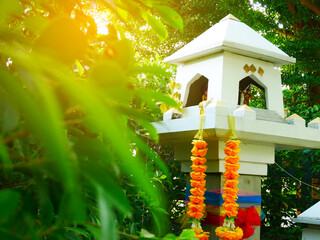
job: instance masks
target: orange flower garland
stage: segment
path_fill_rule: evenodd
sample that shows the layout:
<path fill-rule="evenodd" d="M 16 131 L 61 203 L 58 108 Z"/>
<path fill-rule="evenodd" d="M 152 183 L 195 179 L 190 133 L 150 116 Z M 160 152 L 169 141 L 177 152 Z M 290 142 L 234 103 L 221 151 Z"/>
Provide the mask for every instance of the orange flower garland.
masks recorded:
<path fill-rule="evenodd" d="M 216 229 L 216 234 L 220 239 L 227 240 L 235 240 L 242 239 L 243 233 L 242 229 L 238 227 L 236 228 L 232 231 L 230 231 L 228 227 L 220 227 Z"/>
<path fill-rule="evenodd" d="M 217 236 L 221 239 L 226 240 L 241 240 L 243 236 L 243 231 L 240 227 L 235 228 L 234 220 L 238 213 L 238 208 L 239 206 L 236 202 L 238 198 L 236 193 L 240 190 L 235 186 L 240 182 L 236 179 L 240 176 L 237 172 L 240 166 L 238 162 L 240 158 L 238 155 L 241 150 L 238 148 L 241 141 L 232 139 L 226 142 L 224 151 L 227 156 L 225 158 L 225 171 L 223 174 L 225 178 L 224 181 L 224 194 L 222 195 L 224 202 L 222 206 L 223 210 L 222 214 L 225 218 L 224 223 L 222 227 L 218 227 L 215 231 Z"/>
<path fill-rule="evenodd" d="M 203 231 L 199 221 L 204 217 L 205 205 L 204 201 L 205 199 L 204 195 L 206 190 L 205 186 L 206 184 L 205 178 L 206 174 L 204 173 L 208 167 L 204 165 L 206 162 L 205 156 L 207 152 L 207 143 L 202 140 L 193 140 L 192 143 L 194 145 L 191 151 L 193 155 L 191 158 L 191 160 L 193 163 L 191 167 L 194 171 L 190 173 L 191 179 L 190 181 L 192 188 L 190 191 L 192 195 L 189 197 L 190 201 L 188 204 L 189 209 L 188 214 L 190 218 L 192 218 L 192 227 L 196 234 L 196 237 L 200 240 L 209 240 L 209 233 Z"/>

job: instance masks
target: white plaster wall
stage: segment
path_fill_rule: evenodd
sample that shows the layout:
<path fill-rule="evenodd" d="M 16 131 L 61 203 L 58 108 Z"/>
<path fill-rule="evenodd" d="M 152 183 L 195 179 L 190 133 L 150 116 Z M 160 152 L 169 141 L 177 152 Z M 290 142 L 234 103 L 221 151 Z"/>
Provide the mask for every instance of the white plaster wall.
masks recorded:
<path fill-rule="evenodd" d="M 243 142 L 242 141 L 239 147 L 241 150 L 240 154 L 239 152 L 240 160 L 241 161 L 268 164 L 273 164 L 275 160 L 274 156 L 275 150 L 275 146 L 273 145 L 268 145 L 254 144 Z M 220 159 L 224 159 L 225 155 L 224 151 L 225 145 L 224 141 L 219 141 L 218 148 L 219 148 L 218 155 L 217 157 Z"/>
<path fill-rule="evenodd" d="M 256 82 L 265 87 L 267 108 L 275 111 L 284 117 L 283 101 L 281 85 L 281 75 L 279 70 L 274 68 L 274 64 L 267 62 L 227 52 L 222 52 L 220 53 L 191 61 L 183 65 L 179 66 L 177 73 L 176 81 L 182 85 L 180 92 L 184 107 L 187 101 L 190 85 L 202 75 L 209 79 L 208 90 L 208 99 L 221 101 L 228 106 L 236 106 L 238 102 L 239 81 L 248 76 L 252 77 Z M 246 64 L 249 66 L 254 65 L 257 69 L 255 73 L 250 72 L 246 73 L 243 68 Z M 259 66 L 264 70 L 263 76 L 258 75 Z"/>
<path fill-rule="evenodd" d="M 275 160 L 274 157 L 275 150 L 275 146 L 270 144 L 266 145 L 258 144 L 254 144 L 245 142 L 241 142 L 240 147 L 241 151 L 239 155 L 240 157 L 240 161 L 244 162 L 248 162 L 266 164 L 273 164 Z M 224 141 L 214 140 L 208 139 L 208 151 L 206 157 L 207 159 L 218 160 L 223 160 L 226 156 L 225 152 L 224 154 L 225 143 Z M 177 141 L 173 144 L 175 152 L 175 159 L 180 161 L 189 160 L 192 152 L 185 150 L 189 147 L 191 151 L 192 146 L 191 144 L 191 140 L 187 141 Z"/>
<path fill-rule="evenodd" d="M 303 228 L 302 236 L 302 240 L 319 240 L 320 238 L 320 229 L 313 229 L 305 228 L 304 230 Z"/>
<path fill-rule="evenodd" d="M 285 123 L 281 123 L 269 121 L 257 120 L 252 120 L 239 117 L 235 117 L 236 134 L 239 139 L 250 143 L 269 144 L 275 144 L 276 149 L 290 149 L 311 148 L 320 149 L 320 129 L 316 129 L 302 126 L 290 125 Z M 171 144 L 178 141 L 189 139 L 193 139 L 199 128 L 199 115 L 191 117 L 171 120 L 164 122 L 157 122 L 153 123 L 159 134 L 162 144 Z M 204 130 L 204 139 L 222 139 L 226 140 L 230 135 L 227 115 L 206 115 Z"/>
<path fill-rule="evenodd" d="M 223 55 L 224 54 L 220 53 L 213 56 L 210 56 L 192 61 L 178 67 L 177 71 L 176 80 L 177 83 L 181 83 L 181 89 L 180 91 L 181 95 L 181 99 L 183 102 L 183 107 L 186 104 L 189 90 L 189 86 L 193 83 L 195 79 L 197 79 L 202 75 L 209 80 L 208 87 L 208 99 L 212 98 L 212 95 L 216 97 L 213 99 L 221 100 L 221 88 L 222 84 L 221 79 L 222 79 L 223 59 Z"/>
<path fill-rule="evenodd" d="M 237 172 L 241 175 L 242 174 L 260 176 L 267 176 L 268 170 L 268 165 L 266 164 L 253 163 L 245 162 L 241 162 L 239 171 Z M 225 160 L 208 160 L 206 164 L 207 168 L 206 173 L 223 173 L 225 170 L 224 164 Z M 182 161 L 181 164 L 181 170 L 182 172 L 186 172 L 188 173 L 192 171 L 190 167 L 192 163 L 190 162 L 192 161 Z"/>
<path fill-rule="evenodd" d="M 251 144 L 243 142 L 240 145 L 241 151 L 239 155 L 240 157 L 240 168 L 238 172 L 241 174 L 256 175 L 264 176 L 267 175 L 267 164 L 274 164 L 274 159 L 275 145 L 269 145 Z M 208 162 L 207 163 L 208 168 L 206 172 L 220 172 L 220 173 L 225 171 L 224 164 L 224 159 L 226 156 L 224 152 L 225 145 L 224 141 L 211 140 L 207 140 L 208 144 L 208 151 L 206 157 Z M 188 148 L 192 149 L 191 142 L 180 141 L 173 144 L 174 148 L 175 156 L 175 160 L 182 161 L 181 170 L 184 172 L 191 172 L 190 166 L 191 162 L 190 159 L 191 153 Z"/>
<path fill-rule="evenodd" d="M 278 113 L 283 117 L 284 116 L 283 99 L 281 85 L 281 74 L 279 70 L 274 68 L 274 65 L 271 63 L 252 58 L 242 56 L 227 52 L 224 52 L 223 70 L 222 87 L 222 94 L 221 101 L 227 105 L 232 106 L 237 104 L 238 100 L 239 82 L 244 78 L 250 76 L 258 83 L 265 87 L 266 97 L 267 109 L 276 111 Z M 250 70 L 247 74 L 243 68 L 246 64 L 250 67 L 252 63 L 256 68 L 256 72 L 252 73 Z M 259 66 L 264 70 L 264 74 L 261 76 L 258 72 Z"/>

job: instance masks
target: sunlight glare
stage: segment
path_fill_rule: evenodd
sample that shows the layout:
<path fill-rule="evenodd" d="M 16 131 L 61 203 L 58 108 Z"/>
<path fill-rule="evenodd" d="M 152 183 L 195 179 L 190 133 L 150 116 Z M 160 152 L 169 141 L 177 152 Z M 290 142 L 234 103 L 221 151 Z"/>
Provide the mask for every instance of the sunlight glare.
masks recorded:
<path fill-rule="evenodd" d="M 91 8 L 87 10 L 87 14 L 93 18 L 97 26 L 97 33 L 100 34 L 104 35 L 108 35 L 109 31 L 108 30 L 108 25 L 110 22 L 110 12 L 106 11 L 107 10 L 101 11 L 99 11 L 96 7 L 92 6 L 91 7 Z"/>

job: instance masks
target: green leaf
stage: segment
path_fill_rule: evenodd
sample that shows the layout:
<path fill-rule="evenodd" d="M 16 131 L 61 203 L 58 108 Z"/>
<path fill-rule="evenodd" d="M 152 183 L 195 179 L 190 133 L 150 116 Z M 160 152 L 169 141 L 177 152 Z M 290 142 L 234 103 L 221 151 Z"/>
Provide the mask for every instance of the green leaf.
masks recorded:
<path fill-rule="evenodd" d="M 152 151 L 143 140 L 141 140 L 138 136 L 131 132 L 130 131 L 130 136 L 132 140 L 132 141 L 136 143 L 138 148 L 142 151 L 150 158 L 154 161 L 154 162 L 159 168 L 159 169 L 165 173 L 165 175 L 170 176 L 170 173 L 166 165 L 157 154 Z"/>
<path fill-rule="evenodd" d="M 159 136 L 157 132 L 155 127 L 149 122 L 155 119 L 152 118 L 152 117 L 135 109 L 121 105 L 118 106 L 118 107 L 120 111 L 131 117 L 138 123 L 149 133 L 151 138 L 152 138 L 157 144 L 159 140 Z"/>
<path fill-rule="evenodd" d="M 124 9 L 117 7 L 119 8 L 115 8 L 117 9 L 115 10 L 118 15 L 119 15 L 120 19 L 122 19 L 125 23 L 128 19 L 128 12 L 126 10 L 122 10 Z"/>
<path fill-rule="evenodd" d="M 115 9 L 117 8 L 113 0 L 104 0 L 104 2 L 106 2 L 113 10 L 117 10 Z"/>
<path fill-rule="evenodd" d="M 107 162 L 111 162 L 112 158 L 110 154 L 110 149 L 106 146 L 107 145 L 100 140 L 102 139 L 96 138 L 98 137 L 93 138 L 89 136 L 81 135 L 79 136 L 78 136 L 74 146 L 74 148 L 79 156 L 84 159 L 88 159 L 88 161 L 92 163 L 91 166 L 96 166 L 92 164 L 98 164 L 99 161 Z M 82 165 L 87 163 L 83 161 L 81 162 L 80 163 L 80 167 L 85 169 L 86 170 L 86 167 L 91 167 Z M 85 174 L 87 172 L 85 171 L 84 171 Z"/>
<path fill-rule="evenodd" d="M 81 228 L 75 227 L 65 227 L 65 228 L 67 231 L 71 231 L 79 235 L 81 235 L 86 238 L 90 239 L 90 233 Z"/>
<path fill-rule="evenodd" d="M 12 130 L 18 125 L 19 121 L 19 114 L 18 112 L 13 105 L 6 93 L 1 93 L 0 91 L 0 127 L 3 132 L 8 132 Z"/>
<path fill-rule="evenodd" d="M 95 164 L 81 162 L 80 164 L 82 169 L 84 173 L 90 181 L 94 182 L 95 186 L 99 187 L 99 191 L 104 191 L 104 196 L 109 205 L 118 210 L 129 216 L 131 215 L 131 208 L 128 201 L 126 196 L 122 189 L 108 176 L 110 174 L 108 169 L 102 166 Z"/>
<path fill-rule="evenodd" d="M 146 89 L 137 89 L 136 91 L 139 97 L 140 97 L 147 102 L 149 102 L 153 100 L 157 100 L 160 102 L 162 102 L 167 104 L 175 108 L 177 108 L 179 107 L 178 103 L 169 97 L 161 93 Z"/>
<path fill-rule="evenodd" d="M 155 127 L 148 121 L 141 119 L 140 118 L 139 122 L 144 129 L 150 134 L 151 139 L 153 139 L 157 144 L 159 141 L 159 136 Z"/>
<path fill-rule="evenodd" d="M 79 61 L 79 60 L 76 59 L 75 62 L 76 66 L 78 70 L 79 76 L 83 76 L 84 72 L 84 69 L 82 65 Z"/>
<path fill-rule="evenodd" d="M 34 91 L 26 91 L 26 85 L 21 84 L 20 79 L 14 78 L 2 71 L 0 71 L 0 85 L 6 89 L 7 93 L 17 96 L 16 100 L 20 110 L 24 116 L 25 122 L 27 126 L 33 133 L 37 134 L 46 150 L 47 157 L 50 159 L 55 159 L 55 161 L 48 161 L 48 164 L 51 164 L 51 173 L 64 183 L 64 186 L 68 192 L 73 193 L 76 185 L 74 175 L 74 168 L 72 171 L 69 163 L 70 159 L 68 152 L 68 145 L 61 126 L 61 113 L 56 99 L 52 91 L 52 89 L 47 87 L 44 79 L 37 75 L 32 87 L 37 89 L 36 96 L 32 94 Z M 49 66 L 54 63 L 51 60 L 48 64 L 43 58 L 42 65 L 33 59 L 28 58 L 23 60 L 29 61 L 29 67 L 41 68 L 45 65 Z M 34 79 L 30 75 L 31 73 L 26 71 L 24 74 L 25 79 Z M 22 57 L 17 56 L 16 64 L 19 65 L 18 59 Z M 18 53 L 11 52 L 14 56 Z"/>
<path fill-rule="evenodd" d="M 184 239 L 186 240 L 190 240 L 190 239 L 194 240 L 198 239 L 194 236 L 196 236 L 196 234 L 194 230 L 192 229 L 187 229 L 183 230 L 179 237 L 179 239 L 184 240 Z"/>
<path fill-rule="evenodd" d="M 34 46 L 34 50 L 56 58 L 64 62 L 69 64 L 73 63 L 76 59 L 80 59 L 84 56 L 87 45 L 87 42 L 84 35 L 80 29 L 80 25 L 71 19 L 69 18 L 60 18 L 53 21 L 46 27 L 37 40 Z"/>
<path fill-rule="evenodd" d="M 135 66 L 134 70 L 135 70 L 136 73 L 146 73 L 163 77 L 167 77 L 168 78 L 172 76 L 172 73 L 167 71 L 166 70 L 164 67 L 157 65 L 144 65 L 142 66 Z"/>
<path fill-rule="evenodd" d="M 0 206 L 2 206 L 1 208 L 0 215 L 0 219 L 7 219 L 13 216 L 14 214 L 14 212 L 17 207 L 21 197 L 19 193 L 13 190 L 5 189 L 7 190 L 1 190 L 0 193 Z"/>
<path fill-rule="evenodd" d="M 35 15 L 36 16 L 31 16 L 25 19 L 24 20 L 24 24 L 25 24 L 27 29 L 31 31 L 35 34 L 39 34 L 47 27 L 49 22 L 48 21 L 47 19 L 41 16 Z"/>
<path fill-rule="evenodd" d="M 160 207 L 156 207 L 150 206 L 150 211 L 152 215 L 153 219 L 153 220 L 158 227 L 158 231 L 156 233 L 157 235 L 161 235 L 167 230 L 168 226 L 168 222 L 167 217 L 168 213 L 165 209 Z M 159 227 L 160 225 L 160 229 Z"/>
<path fill-rule="evenodd" d="M 19 1 L 20 0 L 3 0 L 1 1 L 0 2 L 0 22 L 5 19 L 5 16 L 13 14 L 20 15 L 22 11 L 22 7 Z"/>
<path fill-rule="evenodd" d="M 3 164 L 6 168 L 6 171 L 9 173 L 11 173 L 12 167 L 12 163 L 6 148 L 4 145 L 0 144 L 0 158 Z M 0 140 L 1 141 L 2 141 L 1 137 Z"/>
<path fill-rule="evenodd" d="M 149 115 L 146 114 L 140 111 L 138 110 L 140 109 L 135 109 L 130 106 L 122 105 L 120 105 L 120 104 L 116 106 L 120 111 L 122 113 L 130 117 L 131 117 L 138 122 L 141 120 L 148 121 L 148 122 L 155 121 L 155 119 Z"/>
<path fill-rule="evenodd" d="M 110 47 L 113 55 L 110 55 L 107 53 L 106 54 L 110 59 L 117 62 L 120 67 L 121 65 L 122 69 L 121 70 L 125 72 L 129 72 L 134 62 L 134 52 L 129 41 L 123 36 L 124 39 L 120 40 L 115 40 L 108 44 L 109 49 Z M 107 48 L 106 52 L 108 52 L 108 48 Z"/>
<path fill-rule="evenodd" d="M 134 18 L 136 19 L 140 19 L 141 15 L 141 7 L 138 2 L 134 1 L 119 1 L 117 2 L 118 8 L 116 9 L 119 9 L 119 7 L 123 9 L 128 13 Z M 123 14 L 121 16 L 119 12 L 115 12 L 118 13 L 121 18 Z M 125 17 L 124 19 L 126 19 Z"/>
<path fill-rule="evenodd" d="M 48 183 L 42 178 L 36 175 L 35 180 L 36 180 L 39 197 L 40 198 L 36 200 L 39 204 L 38 211 L 39 219 L 41 222 L 42 226 L 49 228 L 51 225 L 54 219 L 55 214 L 54 209 L 54 207 L 51 200 L 49 191 L 50 187 Z"/>
<path fill-rule="evenodd" d="M 165 40 L 167 38 L 168 34 L 166 27 L 164 25 L 160 20 L 153 16 L 148 13 L 144 13 L 143 16 L 144 19 L 152 28 L 158 35 L 161 41 Z"/>
<path fill-rule="evenodd" d="M 12 130 L 18 125 L 19 121 L 19 115 L 17 111 L 9 104 L 7 104 L 3 112 L 2 113 L 2 121 L 1 127 L 4 132 L 7 132 Z"/>
<path fill-rule="evenodd" d="M 3 231 L 5 230 L 0 229 L 0 239 L 7 240 L 20 240 L 22 239 L 11 235 L 11 234 L 8 230 L 8 232 Z"/>
<path fill-rule="evenodd" d="M 65 193 L 62 198 L 62 200 L 60 204 L 59 212 L 60 216 L 60 220 L 73 223 L 85 223 L 86 217 L 85 204 L 82 196 L 76 193 Z"/>
<path fill-rule="evenodd" d="M 165 240 L 176 240 L 177 238 L 174 234 L 170 233 L 171 234 L 168 234 L 161 239 Z"/>
<path fill-rule="evenodd" d="M 88 86 L 79 85 L 77 81 L 69 80 L 71 79 L 66 77 L 62 79 L 65 83 L 66 90 L 76 102 L 80 104 L 86 111 L 87 116 L 88 116 L 86 125 L 93 131 L 97 130 L 101 135 L 105 139 L 110 143 L 112 143 L 112 149 L 117 157 L 121 162 L 121 170 L 126 174 L 132 177 L 133 181 L 143 189 L 148 197 L 152 198 L 153 201 L 159 203 L 160 196 L 152 186 L 150 182 L 146 181 L 147 177 L 143 171 L 144 167 L 143 161 L 138 157 L 134 157 L 130 151 L 130 142 L 127 136 L 126 126 L 124 121 L 119 116 L 113 107 L 108 107 L 99 100 L 99 94 L 95 91 L 88 91 Z M 161 229 L 161 224 L 157 226 Z"/>
<path fill-rule="evenodd" d="M 116 240 L 118 239 L 115 217 L 109 202 L 107 201 L 108 197 L 108 196 L 105 195 L 105 191 L 98 185 L 96 185 L 98 200 L 99 213 L 101 226 L 101 239 Z"/>
<path fill-rule="evenodd" d="M 161 174 L 160 179 L 166 179 L 168 177 L 166 175 L 162 175 Z"/>
<path fill-rule="evenodd" d="M 126 90 L 126 86 L 129 80 L 125 74 L 125 73 L 121 67 L 117 62 L 107 59 L 102 59 L 104 60 L 97 61 L 92 67 L 90 75 L 90 79 L 96 89 L 91 89 L 91 93 L 92 92 L 100 91 L 107 95 L 109 99 L 114 99 L 123 100 L 128 98 L 129 94 Z"/>
<path fill-rule="evenodd" d="M 172 8 L 167 6 L 163 6 L 157 5 L 155 7 L 162 18 L 170 25 L 174 27 L 180 29 L 178 30 L 183 31 L 183 20 L 181 16 L 173 9 Z"/>
<path fill-rule="evenodd" d="M 101 238 L 101 230 L 99 225 L 95 226 L 94 226 L 90 224 L 87 224 L 85 225 L 88 230 L 92 233 L 93 236 L 94 234 L 94 239 L 97 240 L 105 240 Z"/>
<path fill-rule="evenodd" d="M 141 229 L 141 236 L 145 238 L 153 238 L 156 236 L 145 229 Z"/>

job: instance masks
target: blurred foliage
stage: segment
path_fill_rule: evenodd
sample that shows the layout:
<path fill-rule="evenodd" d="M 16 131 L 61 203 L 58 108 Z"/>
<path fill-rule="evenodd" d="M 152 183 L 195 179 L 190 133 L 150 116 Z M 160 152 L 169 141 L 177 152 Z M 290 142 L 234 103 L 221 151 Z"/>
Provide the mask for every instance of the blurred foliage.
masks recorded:
<path fill-rule="evenodd" d="M 125 25 L 134 19 L 147 23 L 162 41 L 168 34 L 162 21 L 182 30 L 182 18 L 164 2 L 149 0 L 120 1 L 42 0 L 12 0 L 0 2 L 0 145 L 0 202 L 2 206 L 0 213 L 0 239 L 132 239 L 194 239 L 194 231 L 184 231 L 177 237 L 170 233 L 169 220 L 177 217 L 175 212 L 169 216 L 170 209 L 180 208 L 177 204 L 171 205 L 169 199 L 179 199 L 183 188 L 177 181 L 182 173 L 176 173 L 173 181 L 167 165 L 179 169 L 171 158 L 166 165 L 159 156 L 166 153 L 154 144 L 158 142 L 158 135 L 150 122 L 156 120 L 160 115 L 159 104 L 164 103 L 178 108 L 178 104 L 164 94 L 173 71 L 165 69 L 158 59 L 136 62 L 132 43 L 115 23 L 110 22 L 108 35 L 97 34 L 97 26 L 91 8 L 106 11 Z"/>

